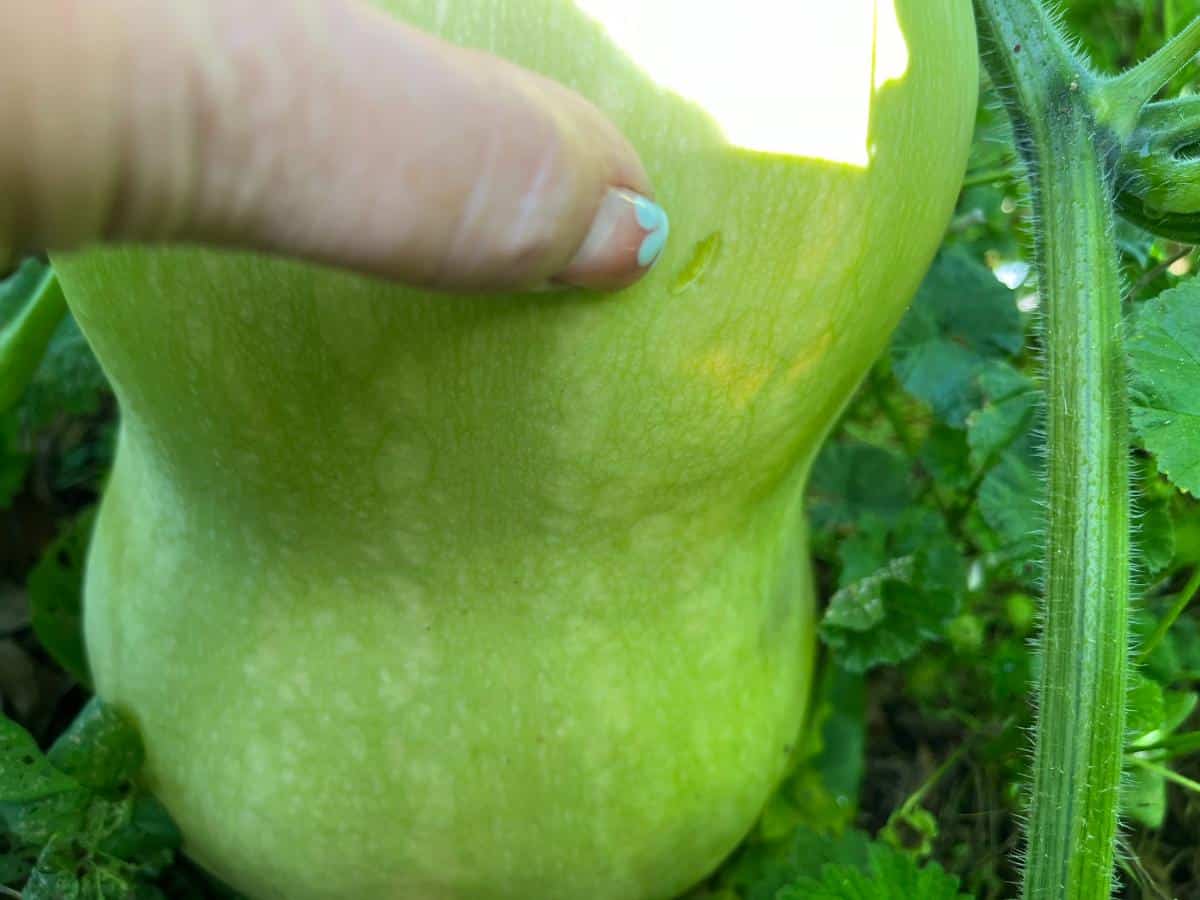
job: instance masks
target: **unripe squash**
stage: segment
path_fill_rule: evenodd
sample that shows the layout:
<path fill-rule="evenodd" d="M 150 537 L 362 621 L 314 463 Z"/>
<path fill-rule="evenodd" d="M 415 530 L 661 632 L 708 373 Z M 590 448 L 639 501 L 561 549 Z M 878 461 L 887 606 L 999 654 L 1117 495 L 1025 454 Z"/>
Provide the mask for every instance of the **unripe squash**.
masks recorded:
<path fill-rule="evenodd" d="M 974 118 L 978 73 L 970 4 L 964 0 L 800 0 L 620 3 L 585 0 L 388 0 L 383 6 L 411 23 L 550 75 L 595 101 L 636 145 L 673 223 L 670 241 L 656 268 L 635 287 L 610 295 L 574 291 L 479 297 L 442 296 L 284 260 L 195 249 L 110 248 L 55 260 L 72 309 L 112 381 L 123 410 L 119 449 L 87 564 L 86 637 L 98 693 L 131 712 L 145 735 L 148 783 L 180 823 L 194 859 L 257 900 L 667 900 L 710 872 L 747 832 L 781 774 L 805 716 L 816 631 L 802 500 L 812 456 L 900 318 L 939 242 L 959 189 Z"/>

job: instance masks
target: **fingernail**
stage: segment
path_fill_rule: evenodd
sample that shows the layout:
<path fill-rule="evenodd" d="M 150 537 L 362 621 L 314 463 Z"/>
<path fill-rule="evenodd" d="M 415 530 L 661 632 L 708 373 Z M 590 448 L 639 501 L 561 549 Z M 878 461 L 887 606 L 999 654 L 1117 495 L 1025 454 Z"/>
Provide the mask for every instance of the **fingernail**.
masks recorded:
<path fill-rule="evenodd" d="M 641 195 L 632 194 L 637 222 L 646 232 L 638 251 L 637 262 L 642 268 L 649 269 L 661 255 L 669 235 L 669 219 L 664 209 L 656 203 Z"/>
<path fill-rule="evenodd" d="M 554 280 L 560 283 L 600 289 L 623 287 L 636 281 L 650 269 L 661 255 L 669 233 L 669 219 L 663 208 L 645 196 L 624 188 L 610 188 L 605 195 L 587 236 L 571 263 Z"/>

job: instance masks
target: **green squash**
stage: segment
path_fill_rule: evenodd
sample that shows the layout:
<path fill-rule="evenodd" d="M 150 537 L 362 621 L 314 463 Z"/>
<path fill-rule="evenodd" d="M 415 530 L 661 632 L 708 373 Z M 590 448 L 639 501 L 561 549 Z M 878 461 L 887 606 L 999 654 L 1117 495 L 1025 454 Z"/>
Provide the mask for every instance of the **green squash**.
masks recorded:
<path fill-rule="evenodd" d="M 810 0 L 697 4 L 626 3 L 606 33 L 590 0 L 392 0 L 384 5 L 408 21 L 551 75 L 593 99 L 634 142 L 672 219 L 672 237 L 657 267 L 635 287 L 608 296 L 574 291 L 454 298 L 276 259 L 194 249 L 114 248 L 55 259 L 71 307 L 113 383 L 123 411 L 119 450 L 87 563 L 86 636 L 98 693 L 130 711 L 145 735 L 148 782 L 182 826 L 191 856 L 257 900 L 665 900 L 705 877 L 747 832 L 782 773 L 805 716 L 816 633 L 802 500 L 812 457 L 909 302 L 953 209 L 973 124 L 978 79 L 971 9 L 966 0 Z M 705 58 L 724 80 L 688 91 L 697 62 L 662 67 L 644 53 Z"/>

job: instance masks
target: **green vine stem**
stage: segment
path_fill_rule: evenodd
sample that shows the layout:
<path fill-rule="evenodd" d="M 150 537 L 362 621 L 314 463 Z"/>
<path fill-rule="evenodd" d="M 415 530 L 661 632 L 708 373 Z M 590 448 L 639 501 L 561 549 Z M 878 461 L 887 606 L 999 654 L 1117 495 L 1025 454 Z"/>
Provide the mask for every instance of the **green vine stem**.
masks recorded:
<path fill-rule="evenodd" d="M 1189 96 L 1150 104 L 1142 109 L 1133 132 L 1123 146 L 1118 165 L 1120 175 L 1117 194 L 1117 206 L 1121 215 L 1153 233 L 1184 243 L 1200 244 L 1200 159 L 1195 154 L 1200 133 L 1200 96 Z"/>
<path fill-rule="evenodd" d="M 1133 68 L 1116 77 L 1110 78 L 1093 86 L 1091 106 L 1099 123 L 1107 127 L 1122 141 L 1128 139 L 1136 126 L 1140 111 L 1174 75 L 1190 63 L 1200 49 L 1200 18 L 1191 22 L 1156 53 Z"/>
<path fill-rule="evenodd" d="M 1026 833 L 1023 895 L 1026 900 L 1107 900 L 1112 894 L 1125 735 L 1125 706 L 1130 656 L 1128 622 L 1131 572 L 1128 404 L 1122 329 L 1122 293 L 1114 234 L 1115 203 L 1137 209 L 1140 223 L 1160 215 L 1154 201 L 1169 197 L 1172 229 L 1200 227 L 1200 174 L 1187 152 L 1200 125 L 1195 105 L 1185 101 L 1152 105 L 1153 95 L 1200 51 L 1200 20 L 1189 24 L 1156 55 L 1120 76 L 1102 79 L 1073 51 L 1039 0 L 973 0 L 985 64 L 1011 118 L 1019 150 L 1027 168 L 1037 221 L 1036 258 L 1043 301 L 1047 430 L 1047 501 L 1043 625 L 1033 772 Z"/>
<path fill-rule="evenodd" d="M 0 332 L 0 415 L 9 410 L 19 401 L 41 361 L 55 331 L 67 312 L 65 297 L 53 272 L 49 270 L 22 312 Z"/>
<path fill-rule="evenodd" d="M 1087 91 L 1092 79 L 1037 0 L 974 0 L 985 62 L 1006 105 L 1029 176 L 1038 223 L 1036 255 L 1045 316 L 1048 477 L 1042 652 L 1032 784 L 1025 845 L 1024 897 L 1028 900 L 1102 900 L 1111 896 L 1123 755 L 1128 654 L 1128 606 L 1130 586 L 1130 526 L 1126 380 L 1121 332 L 1122 296 L 1115 244 L 1113 208 L 1105 158 Z"/>

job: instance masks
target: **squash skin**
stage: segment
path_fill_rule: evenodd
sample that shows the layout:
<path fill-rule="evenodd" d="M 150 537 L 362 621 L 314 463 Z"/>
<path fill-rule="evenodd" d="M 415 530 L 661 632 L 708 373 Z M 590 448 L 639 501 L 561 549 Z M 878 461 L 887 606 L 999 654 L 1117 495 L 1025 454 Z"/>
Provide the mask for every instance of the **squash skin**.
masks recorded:
<path fill-rule="evenodd" d="M 811 458 L 910 300 L 953 207 L 973 124 L 977 78 L 970 5 L 956 0 L 897 0 L 895 11 L 909 45 L 909 70 L 873 94 L 868 167 L 733 149 L 700 110 L 653 86 L 571 4 L 550 0 L 508 4 L 450 3 L 447 19 L 417 0 L 382 4 L 411 21 L 554 76 L 593 99 L 638 146 L 672 221 L 672 239 L 661 262 L 639 285 L 609 297 L 576 292 L 452 299 L 281 260 L 194 249 L 97 251 L 55 259 L 70 305 L 111 379 L 123 409 L 121 443 L 88 558 L 86 636 L 98 692 L 136 717 L 147 744 L 147 781 L 183 827 L 190 855 L 256 900 L 668 900 L 711 871 L 747 831 L 780 776 L 805 715 L 815 632 L 801 500 Z M 815 29 L 838 12 L 812 0 L 800 4 Z M 718 247 L 705 266 L 695 262 L 704 242 Z M 864 67 L 849 59 L 830 85 Z"/>

